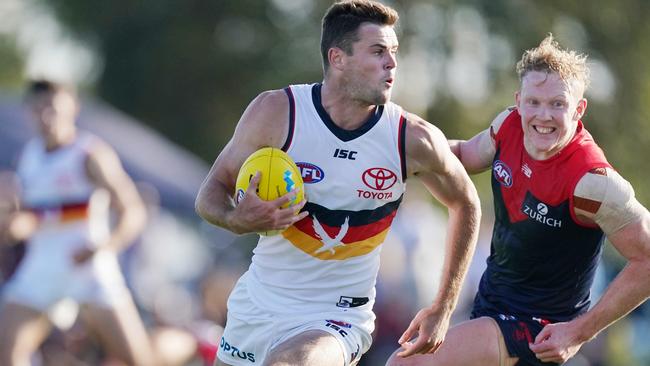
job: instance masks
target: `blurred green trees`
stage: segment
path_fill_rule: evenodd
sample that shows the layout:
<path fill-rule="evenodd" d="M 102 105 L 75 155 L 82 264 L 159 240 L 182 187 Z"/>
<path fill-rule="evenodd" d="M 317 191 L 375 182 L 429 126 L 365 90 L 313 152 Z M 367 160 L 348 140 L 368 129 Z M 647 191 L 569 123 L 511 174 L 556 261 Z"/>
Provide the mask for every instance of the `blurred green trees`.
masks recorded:
<path fill-rule="evenodd" d="M 18 87 L 22 85 L 21 73 L 22 65 L 22 60 L 18 55 L 14 42 L 7 37 L 0 37 L 0 85 Z"/>
<path fill-rule="evenodd" d="M 634 186 L 642 202 L 650 204 L 650 185 L 646 184 L 648 164 L 643 157 L 650 154 L 650 24 L 646 19 L 650 11 L 650 2 L 643 0 L 592 0 L 588 6 L 579 1 L 469 0 L 407 1 L 389 1 L 401 14 L 401 45 L 396 101 L 438 125 L 449 137 L 467 138 L 484 128 L 501 109 L 514 101 L 513 94 L 517 86 L 514 65 L 524 49 L 534 47 L 549 32 L 553 32 L 562 45 L 589 54 L 594 63 L 594 78 L 585 122 L 613 164 Z M 288 84 L 321 80 L 319 45 L 320 19 L 330 2 L 311 0 L 139 0 L 119 0 L 96 2 L 81 0 L 40 0 L 52 7 L 67 27 L 84 39 L 91 40 L 103 60 L 103 70 L 95 87 L 98 96 L 157 129 L 210 162 L 226 143 L 247 103 L 262 90 L 284 87 Z"/>

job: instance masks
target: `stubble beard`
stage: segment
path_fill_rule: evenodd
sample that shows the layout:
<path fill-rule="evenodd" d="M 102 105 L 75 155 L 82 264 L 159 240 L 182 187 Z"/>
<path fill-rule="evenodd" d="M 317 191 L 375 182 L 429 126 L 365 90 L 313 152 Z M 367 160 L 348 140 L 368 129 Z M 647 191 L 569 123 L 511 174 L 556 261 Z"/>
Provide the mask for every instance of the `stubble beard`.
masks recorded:
<path fill-rule="evenodd" d="M 391 90 L 384 92 L 378 88 L 373 87 L 357 79 L 349 79 L 347 85 L 347 93 L 351 99 L 357 101 L 361 104 L 372 106 L 375 105 L 381 105 L 385 104 L 390 100 L 391 94 Z"/>

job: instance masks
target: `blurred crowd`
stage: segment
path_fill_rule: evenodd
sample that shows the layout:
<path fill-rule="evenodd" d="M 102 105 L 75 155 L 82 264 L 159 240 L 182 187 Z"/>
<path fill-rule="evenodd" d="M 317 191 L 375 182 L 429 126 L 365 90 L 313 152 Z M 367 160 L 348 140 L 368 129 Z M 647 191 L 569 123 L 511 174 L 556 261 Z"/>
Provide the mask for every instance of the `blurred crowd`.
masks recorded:
<path fill-rule="evenodd" d="M 217 235 L 216 230 L 201 223 L 194 217 L 179 216 L 160 207 L 153 186 L 139 185 L 146 200 L 150 219 L 147 227 L 135 244 L 121 255 L 120 262 L 156 351 L 161 353 L 169 365 L 212 365 L 226 318 L 226 300 L 236 280 L 246 269 L 257 236 L 249 235 L 238 237 Z M 443 259 L 440 255 L 445 235 L 445 213 L 424 201 L 427 197 L 415 184 L 409 189 L 401 210 L 382 250 L 382 265 L 377 285 L 376 326 L 373 348 L 362 358 L 360 366 L 381 366 L 396 347 L 397 341 L 415 312 L 432 299 L 437 288 L 437 280 Z M 646 365 L 650 360 L 650 352 L 644 343 L 650 336 L 650 306 L 644 305 L 584 347 L 580 354 L 569 362 L 569 366 L 589 366 Z M 77 306 L 73 302 L 63 301 L 49 314 L 56 327 L 32 361 L 32 365 L 121 365 L 117 360 L 107 359 L 100 345 L 76 318 Z M 481 238 L 453 322 L 459 322 L 468 318 L 475 290 L 489 252 L 489 217 L 481 232 Z M 27 249 L 21 244 L 8 246 L 3 243 L 0 247 L 0 287 L 10 277 Z M 594 286 L 595 298 L 618 270 L 610 252 Z M 3 183 L 12 178 L 11 173 L 3 172 L 0 177 Z"/>
<path fill-rule="evenodd" d="M 135 244 L 120 254 L 119 260 L 128 285 L 159 360 L 167 365 L 212 365 L 226 319 L 226 300 L 237 279 L 246 270 L 257 239 L 256 235 L 235 236 L 202 222 L 195 214 L 168 204 L 167 191 L 135 171 L 135 165 L 126 159 L 125 165 L 135 180 L 148 212 L 148 223 Z M 419 184 L 411 184 L 392 229 L 382 249 L 382 264 L 377 285 L 376 324 L 373 347 L 362 359 L 360 365 L 369 366 L 382 365 L 397 346 L 397 341 L 416 311 L 431 302 L 437 290 L 442 258 L 446 224 L 446 213 L 429 202 L 430 197 Z M 120 365 L 119 361 L 110 357 L 97 340 L 78 319 L 78 303 L 64 299 L 47 314 L 56 327 L 31 360 L 32 365 Z M 567 363 L 572 366 L 597 366 L 642 365 L 650 363 L 650 350 L 644 344 L 650 336 L 650 306 L 645 304 L 585 346 L 579 355 Z M 475 291 L 489 251 L 491 219 L 489 213 L 485 218 L 478 247 L 453 322 L 457 323 L 468 318 Z M 23 243 L 12 243 L 0 237 L 0 293 L 29 248 Z M 593 296 L 596 300 L 604 288 L 620 269 L 616 254 L 607 250 L 593 290 Z M 17 193 L 9 189 L 16 178 L 11 166 L 0 166 L 0 193 L 1 213 L 17 202 Z M 483 202 L 485 212 L 490 213 L 489 202 Z M 167 170 L 173 167 L 162 164 Z"/>

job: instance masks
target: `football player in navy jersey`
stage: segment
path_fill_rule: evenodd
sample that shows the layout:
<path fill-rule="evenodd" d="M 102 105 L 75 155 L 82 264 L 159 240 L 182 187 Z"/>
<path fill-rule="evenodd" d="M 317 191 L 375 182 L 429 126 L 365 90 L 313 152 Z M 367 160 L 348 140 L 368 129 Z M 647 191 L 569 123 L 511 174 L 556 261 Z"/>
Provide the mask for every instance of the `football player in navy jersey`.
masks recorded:
<path fill-rule="evenodd" d="M 379 247 L 384 240 L 404 193 L 406 177 L 417 175 L 429 190 L 450 211 L 444 268 L 439 292 L 431 305 L 419 312 L 411 324 L 411 332 L 423 335 L 411 347 L 410 352 L 434 352 L 443 340 L 476 242 L 480 207 L 475 188 L 439 129 L 390 101 L 396 71 L 398 42 L 394 27 L 398 19 L 396 10 L 374 1 L 352 0 L 333 3 L 323 19 L 321 45 L 324 73 L 323 83 L 292 85 L 284 89 L 263 92 L 252 101 L 242 116 L 232 138 L 219 155 L 200 189 L 196 202 L 197 212 L 207 221 L 236 233 L 245 233 L 284 230 L 280 235 L 262 237 L 255 248 L 251 266 L 238 282 L 228 300 L 228 321 L 219 347 L 217 365 L 297 365 L 326 366 L 355 365 L 370 346 L 374 327 L 374 289 L 379 263 Z M 295 191 L 272 201 L 263 201 L 254 193 L 261 176 L 253 177 L 248 190 L 236 206 L 233 200 L 235 180 L 243 162 L 251 153 L 265 146 L 281 148 L 295 160 L 305 176 L 306 203 L 282 209 L 283 204 L 292 201 Z"/>
<path fill-rule="evenodd" d="M 498 115 L 487 129 L 467 141 L 450 141 L 450 145 L 470 174 L 492 168 L 492 185 L 495 207 L 495 221 L 490 252 L 474 303 L 471 319 L 450 329 L 444 342 L 436 354 L 405 357 L 404 349 L 396 351 L 387 365 L 478 365 L 489 366 L 512 365 L 553 365 L 563 363 L 575 355 L 583 344 L 645 301 L 650 293 L 650 214 L 635 198 L 633 188 L 611 166 L 581 121 L 588 105 L 584 93 L 590 79 L 586 56 L 561 48 L 550 34 L 535 48 L 526 51 L 516 66 L 521 88 L 515 94 L 515 104 Z M 609 286 L 601 299 L 590 308 L 590 289 L 601 252 L 604 235 L 629 262 Z"/>

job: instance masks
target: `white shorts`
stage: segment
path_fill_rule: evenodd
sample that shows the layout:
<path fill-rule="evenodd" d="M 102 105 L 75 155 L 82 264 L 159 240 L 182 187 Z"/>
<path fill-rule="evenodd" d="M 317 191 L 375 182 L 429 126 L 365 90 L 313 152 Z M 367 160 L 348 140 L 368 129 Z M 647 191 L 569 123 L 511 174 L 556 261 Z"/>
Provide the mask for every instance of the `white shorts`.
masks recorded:
<path fill-rule="evenodd" d="M 21 304 L 43 312 L 47 312 L 63 299 L 71 299 L 81 304 L 89 303 L 112 308 L 117 306 L 130 296 L 115 253 L 105 250 L 99 251 L 85 263 L 78 265 L 73 262 L 71 249 L 63 247 L 54 242 L 49 242 L 47 247 L 41 243 L 31 248 L 28 242 L 27 252 L 16 271 L 3 288 L 3 295 L 4 301 Z"/>
<path fill-rule="evenodd" d="M 217 351 L 217 357 L 223 362 L 233 366 L 262 364 L 269 351 L 278 345 L 297 335 L 310 330 L 321 330 L 330 334 L 338 340 L 344 353 L 345 364 L 341 366 L 355 365 L 363 354 L 368 350 L 372 342 L 371 334 L 373 325 L 369 325 L 367 312 L 342 311 L 305 314 L 278 314 L 269 312 L 259 308 L 250 299 L 244 275 L 238 282 L 228 300 L 228 312 L 227 323 Z M 371 313 L 370 317 L 375 318 Z"/>

